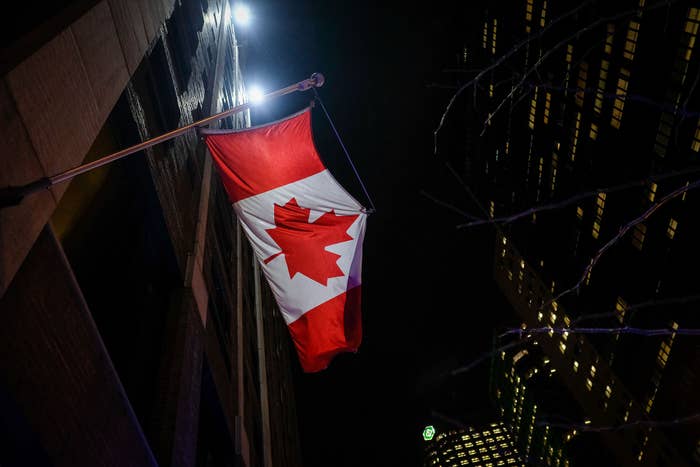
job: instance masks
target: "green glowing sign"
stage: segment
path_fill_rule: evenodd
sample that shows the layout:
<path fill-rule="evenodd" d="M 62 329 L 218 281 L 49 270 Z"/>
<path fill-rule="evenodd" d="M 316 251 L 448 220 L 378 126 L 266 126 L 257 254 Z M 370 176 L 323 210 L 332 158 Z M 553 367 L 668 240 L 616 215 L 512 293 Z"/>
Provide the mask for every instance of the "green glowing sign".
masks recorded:
<path fill-rule="evenodd" d="M 424 429 L 422 434 L 424 441 L 428 441 L 432 440 L 436 432 L 435 428 L 431 425 L 424 427 Z"/>

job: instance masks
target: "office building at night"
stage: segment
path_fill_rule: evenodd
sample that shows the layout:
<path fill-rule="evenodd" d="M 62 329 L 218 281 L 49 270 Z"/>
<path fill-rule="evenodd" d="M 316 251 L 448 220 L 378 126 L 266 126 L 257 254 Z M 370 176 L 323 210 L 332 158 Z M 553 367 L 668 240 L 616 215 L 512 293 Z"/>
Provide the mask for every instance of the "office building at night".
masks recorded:
<path fill-rule="evenodd" d="M 520 456 L 516 449 L 508 428 L 502 423 L 493 423 L 482 429 L 477 429 L 469 427 L 460 429 L 438 430 L 431 439 L 425 439 L 424 454 L 424 466 L 480 466 L 484 467 L 507 466 L 519 466 L 524 465 Z"/>
<path fill-rule="evenodd" d="M 208 154 L 195 131 L 26 197 L 19 205 L 0 208 L 0 435 L 0 465 L 67 465 L 298 466 L 301 462 L 292 374 L 298 364 L 283 320 L 259 271 Z M 19 5 L 3 55 L 0 100 L 3 155 L 0 159 L 0 187 L 17 186 L 56 174 L 245 102 L 237 39 L 227 0 L 106 0 L 82 2 L 60 2 L 44 10 L 31 3 Z M 224 128 L 248 127 L 249 116 L 241 112 L 214 125 Z"/>
<path fill-rule="evenodd" d="M 696 266 L 700 257 L 698 213 L 700 198 L 694 186 L 699 177 L 700 127 L 700 97 L 696 89 L 700 68 L 700 50 L 696 45 L 700 19 L 700 5 L 685 1 L 658 3 L 641 0 L 595 4 L 538 0 L 526 0 L 516 5 L 497 1 L 484 12 L 477 34 L 466 40 L 460 64 L 465 69 L 483 69 L 513 51 L 509 57 L 482 77 L 476 95 L 469 91 L 450 117 L 463 124 L 449 127 L 452 136 L 443 136 L 446 156 L 473 190 L 489 218 L 496 219 L 522 213 L 518 219 L 497 223 L 494 240 L 494 275 L 525 329 L 550 328 L 571 330 L 502 338 L 501 345 L 522 337 L 522 347 L 495 356 L 494 399 L 505 415 L 515 409 L 520 424 L 504 420 L 516 436 L 538 401 L 536 396 L 520 414 L 520 394 L 532 392 L 513 360 L 521 348 L 539 357 L 528 365 L 556 381 L 557 391 L 574 405 L 556 421 L 561 409 L 538 406 L 536 417 L 552 421 L 549 437 L 572 453 L 586 445 L 618 465 L 682 466 L 700 464 L 699 398 L 700 343 L 681 330 L 698 328 Z M 576 333 L 577 326 L 593 328 L 630 327 L 643 330 L 635 334 L 616 332 Z M 659 335 L 644 335 L 649 328 L 665 331 Z M 576 426 L 579 432 L 572 441 L 565 440 Z M 499 402 L 510 387 L 509 402 Z M 570 455 L 572 466 L 580 456 Z M 552 460 L 541 465 L 558 465 Z"/>

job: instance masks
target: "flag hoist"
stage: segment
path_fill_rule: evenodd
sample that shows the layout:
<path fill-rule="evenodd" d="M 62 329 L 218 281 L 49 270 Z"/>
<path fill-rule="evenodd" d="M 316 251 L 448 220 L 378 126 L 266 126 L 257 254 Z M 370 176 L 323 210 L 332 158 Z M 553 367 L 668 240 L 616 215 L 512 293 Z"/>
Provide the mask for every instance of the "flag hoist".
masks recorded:
<path fill-rule="evenodd" d="M 273 123 L 240 130 L 222 130 L 200 129 L 213 158 L 229 198 L 249 240 L 288 327 L 304 372 L 315 372 L 326 368 L 336 354 L 357 351 L 362 337 L 360 306 L 362 247 L 368 211 L 345 190 L 322 163 L 314 145 L 311 124 L 311 107 Z M 89 163 L 22 186 L 2 189 L 2 205 L 18 204 L 26 195 L 69 180 L 74 177 L 228 116 L 248 109 L 250 104 L 246 103 L 169 132 Z M 266 99 L 322 86 L 325 78 L 317 72 L 308 79 L 265 95 Z"/>

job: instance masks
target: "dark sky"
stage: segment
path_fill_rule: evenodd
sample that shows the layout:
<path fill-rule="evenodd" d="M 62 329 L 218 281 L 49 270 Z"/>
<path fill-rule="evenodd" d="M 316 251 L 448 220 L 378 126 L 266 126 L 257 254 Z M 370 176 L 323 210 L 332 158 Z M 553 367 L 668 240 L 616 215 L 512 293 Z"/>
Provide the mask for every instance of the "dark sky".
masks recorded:
<path fill-rule="evenodd" d="M 369 219 L 364 246 L 363 297 L 363 343 L 358 353 L 338 356 L 326 371 L 316 374 L 299 374 L 296 392 L 305 466 L 420 465 L 420 432 L 433 410 L 468 423 L 487 412 L 487 368 L 480 368 L 457 381 L 441 376 L 490 348 L 496 294 L 490 275 L 491 231 L 465 232 L 454 229 L 461 218 L 421 195 L 421 190 L 474 212 L 466 193 L 432 152 L 432 135 L 451 92 L 426 86 L 430 82 L 455 82 L 441 70 L 453 66 L 465 38 L 471 33 L 457 27 L 471 13 L 448 3 L 396 8 L 371 2 L 290 2 L 268 0 L 250 3 L 255 22 L 247 29 L 239 28 L 247 86 L 258 82 L 268 92 L 321 72 L 327 80 L 319 92 L 378 209 Z M 341 183 L 361 202 L 368 204 L 319 107 L 313 113 L 314 133 L 322 158 Z M 272 101 L 253 112 L 253 125 L 268 122 L 303 108 L 312 99 L 312 93 L 296 94 Z"/>

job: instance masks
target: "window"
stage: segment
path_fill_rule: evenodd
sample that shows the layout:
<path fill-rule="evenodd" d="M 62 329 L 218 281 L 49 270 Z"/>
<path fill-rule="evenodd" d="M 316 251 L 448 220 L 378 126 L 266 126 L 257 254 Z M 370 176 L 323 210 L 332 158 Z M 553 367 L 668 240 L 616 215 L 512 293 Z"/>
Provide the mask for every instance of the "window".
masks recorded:
<path fill-rule="evenodd" d="M 662 342 L 657 358 L 657 362 L 661 368 L 664 368 L 666 364 L 670 354 L 672 342 L 672 340 L 669 342 Z"/>
<path fill-rule="evenodd" d="M 579 136 L 581 123 L 581 112 L 577 112 L 576 116 L 576 120 L 573 134 L 572 139 L 571 149 L 570 156 L 570 160 L 573 162 L 575 159 L 577 144 Z"/>
<path fill-rule="evenodd" d="M 535 87 L 533 98 L 531 100 L 531 104 L 530 109 L 528 127 L 529 125 L 530 129 L 534 129 L 535 127 L 536 109 L 538 93 L 538 87 Z"/>
<path fill-rule="evenodd" d="M 591 123 L 590 132 L 589 131 L 589 136 L 592 140 L 596 140 L 597 139 L 598 131 L 598 125 L 594 123 Z"/>
<path fill-rule="evenodd" d="M 577 89 L 575 97 L 575 101 L 579 107 L 583 106 L 586 84 L 588 73 L 588 66 L 587 62 L 582 62 L 579 67 L 579 72 L 577 84 Z"/>
<path fill-rule="evenodd" d="M 564 342 L 560 342 L 559 344 L 559 348 L 561 353 L 564 354 L 566 350 L 566 344 Z"/>
<path fill-rule="evenodd" d="M 700 11 L 696 8 L 690 8 L 688 14 L 688 19 L 685 25 L 684 31 L 687 35 L 687 48 L 683 53 L 683 57 L 686 62 L 690 60 L 695 41 L 696 35 L 697 35 L 700 17 Z"/>
<path fill-rule="evenodd" d="M 623 54 L 624 57 L 631 61 L 633 60 L 636 49 L 636 43 L 637 43 L 640 24 L 632 19 L 629 24 Z"/>
<path fill-rule="evenodd" d="M 624 68 L 620 68 L 620 76 L 618 80 L 616 92 L 616 96 L 614 100 L 612 114 L 611 125 L 619 130 L 623 113 L 625 101 L 629 84 L 630 72 Z"/>
<path fill-rule="evenodd" d="M 484 23 L 482 41 L 482 48 L 486 49 L 487 48 L 488 40 L 488 21 L 485 21 Z"/>
<path fill-rule="evenodd" d="M 609 68 L 609 62 L 603 59 L 601 62 L 600 75 L 594 103 L 594 110 L 596 114 L 600 114 L 602 110 L 603 103 L 607 77 Z"/>
<path fill-rule="evenodd" d="M 635 247 L 636 248 L 641 251 L 643 247 L 646 232 L 647 228 L 645 224 L 641 223 L 635 226 L 632 237 L 632 242 Z"/>
<path fill-rule="evenodd" d="M 586 378 L 586 388 L 590 391 L 592 390 L 593 382 L 590 378 Z"/>
<path fill-rule="evenodd" d="M 650 202 L 654 202 L 657 190 L 657 184 L 653 182 L 649 182 L 647 186 L 647 197 Z"/>
<path fill-rule="evenodd" d="M 543 4 L 541 12 L 540 23 L 540 27 L 544 27 L 545 25 L 546 13 L 547 5 L 547 1 L 545 0 L 543 0 Z"/>
<path fill-rule="evenodd" d="M 606 398 L 610 398 L 612 394 L 612 389 L 610 385 L 606 385 L 605 388 L 605 394 Z"/>
<path fill-rule="evenodd" d="M 496 47 L 497 27 L 497 20 L 495 17 L 493 20 L 492 38 L 492 42 L 491 51 L 494 56 L 496 53 Z"/>
<path fill-rule="evenodd" d="M 605 43 L 605 53 L 609 55 L 612 54 L 612 48 L 614 36 L 615 29 L 615 25 L 613 23 L 609 23 L 607 26 L 607 33 Z"/>
<path fill-rule="evenodd" d="M 615 306 L 615 310 L 617 317 L 618 321 L 622 324 L 624 322 L 624 318 L 627 307 L 627 303 L 622 298 L 618 296 L 617 299 Z"/>
<path fill-rule="evenodd" d="M 526 13 L 525 17 L 526 21 L 526 28 L 525 26 L 526 33 L 530 33 L 531 29 L 531 27 L 529 23 L 532 21 L 533 17 L 534 0 L 527 0 L 526 7 Z"/>
<path fill-rule="evenodd" d="M 551 99 L 551 93 L 547 92 L 546 91 L 545 98 L 545 106 L 544 110 L 543 119 L 544 124 L 548 124 L 550 115 Z"/>
<path fill-rule="evenodd" d="M 576 210 L 576 214 L 577 218 L 579 221 L 583 219 L 583 215 L 584 213 L 582 207 L 578 206 Z"/>
<path fill-rule="evenodd" d="M 696 128 L 693 140 L 691 144 L 691 149 L 696 152 L 700 152 L 700 120 L 699 118 L 698 123 L 697 128 Z"/>
<path fill-rule="evenodd" d="M 675 235 L 676 230 L 678 223 L 675 219 L 671 218 L 669 221 L 669 224 L 667 228 L 666 235 L 667 235 L 669 239 L 673 239 Z"/>

